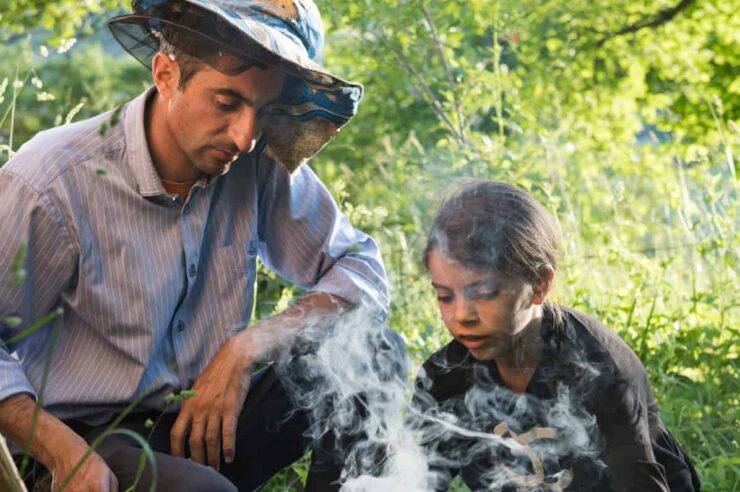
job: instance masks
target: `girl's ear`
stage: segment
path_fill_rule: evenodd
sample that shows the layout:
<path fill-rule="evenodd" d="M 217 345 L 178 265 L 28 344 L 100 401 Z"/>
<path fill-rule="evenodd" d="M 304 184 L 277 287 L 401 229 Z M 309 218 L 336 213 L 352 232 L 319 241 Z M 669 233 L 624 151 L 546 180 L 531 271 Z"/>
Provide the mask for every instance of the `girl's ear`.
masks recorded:
<path fill-rule="evenodd" d="M 532 304 L 537 305 L 543 304 L 553 284 L 555 277 L 555 271 L 549 264 L 544 266 L 539 269 L 539 280 L 533 287 L 533 291 Z"/>

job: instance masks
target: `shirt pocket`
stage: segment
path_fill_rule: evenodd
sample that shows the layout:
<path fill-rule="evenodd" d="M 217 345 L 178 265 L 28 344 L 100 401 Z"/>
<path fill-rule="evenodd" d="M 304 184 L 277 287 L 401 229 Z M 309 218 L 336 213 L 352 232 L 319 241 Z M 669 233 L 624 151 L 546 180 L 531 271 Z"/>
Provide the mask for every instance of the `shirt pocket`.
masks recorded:
<path fill-rule="evenodd" d="M 253 272 L 256 262 L 257 251 L 253 241 L 241 242 L 217 248 L 214 255 L 214 259 L 216 266 L 216 270 L 220 272 L 239 272 L 246 273 Z"/>
<path fill-rule="evenodd" d="M 249 321 L 253 307 L 254 291 L 254 284 L 256 276 L 256 260 L 257 252 L 253 240 L 221 247 L 215 250 L 213 263 L 209 278 L 207 283 L 215 297 L 214 301 L 218 308 L 227 318 L 227 324 L 245 324 Z"/>

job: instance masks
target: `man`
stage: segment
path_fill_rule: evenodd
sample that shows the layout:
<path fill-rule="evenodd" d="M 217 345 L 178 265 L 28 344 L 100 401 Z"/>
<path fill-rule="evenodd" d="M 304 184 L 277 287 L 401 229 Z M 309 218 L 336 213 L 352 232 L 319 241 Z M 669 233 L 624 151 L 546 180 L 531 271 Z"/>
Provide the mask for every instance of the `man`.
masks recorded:
<path fill-rule="evenodd" d="M 79 123 L 42 132 L 24 146 L 0 171 L 0 335 L 0 432 L 28 450 L 51 474 L 54 486 L 70 491 L 120 491 L 135 483 L 141 450 L 133 439 L 121 434 L 105 438 L 76 471 L 94 438 L 103 436 L 112 419 L 134 401 L 135 409 L 122 425 L 148 435 L 157 463 L 156 490 L 253 490 L 306 451 L 306 418 L 294 410 L 271 369 L 252 377 L 256 363 L 265 362 L 301 328 L 351 305 L 370 304 L 383 311 L 387 306 L 387 282 L 374 240 L 351 227 L 319 180 L 303 162 L 317 152 L 354 113 L 363 89 L 330 75 L 312 61 L 324 41 L 320 21 L 312 1 L 133 0 L 134 14 L 113 19 L 110 29 L 125 48 L 152 68 L 154 86 L 124 107 Z M 244 330 L 251 316 L 257 255 L 270 269 L 311 292 L 284 312 Z M 308 488 L 318 490 L 337 478 L 333 464 L 313 468 Z M 195 394 L 177 410 L 169 395 L 191 388 Z M 63 314 L 34 331 L 26 328 L 58 309 Z M 138 484 L 148 486 L 153 477 L 148 469 Z M 165 416 L 151 429 L 161 411 Z"/>

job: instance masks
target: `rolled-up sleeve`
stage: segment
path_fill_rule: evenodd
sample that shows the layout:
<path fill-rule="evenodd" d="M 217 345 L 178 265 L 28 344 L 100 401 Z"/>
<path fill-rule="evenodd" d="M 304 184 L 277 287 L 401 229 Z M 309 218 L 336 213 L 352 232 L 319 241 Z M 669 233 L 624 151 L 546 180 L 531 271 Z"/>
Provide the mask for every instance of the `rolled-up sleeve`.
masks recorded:
<path fill-rule="evenodd" d="M 308 166 L 302 166 L 292 174 L 263 157 L 259 162 L 260 197 L 259 232 L 260 244 L 259 253 L 266 266 L 282 277 L 308 290 L 331 293 L 353 304 L 363 304 L 387 313 L 389 295 L 387 281 L 378 246 L 370 236 L 352 227 L 347 218 L 339 209 L 327 189 Z"/>
<path fill-rule="evenodd" d="M 75 255 L 61 217 L 48 194 L 36 190 L 22 178 L 6 169 L 0 169 L 0 280 L 0 401 L 16 394 L 25 393 L 35 397 L 35 392 L 28 380 L 20 363 L 13 353 L 20 343 L 42 346 L 46 335 L 45 326 L 22 340 L 9 343 L 13 338 L 47 314 L 58 304 L 63 287 L 73 274 L 75 266 Z"/>

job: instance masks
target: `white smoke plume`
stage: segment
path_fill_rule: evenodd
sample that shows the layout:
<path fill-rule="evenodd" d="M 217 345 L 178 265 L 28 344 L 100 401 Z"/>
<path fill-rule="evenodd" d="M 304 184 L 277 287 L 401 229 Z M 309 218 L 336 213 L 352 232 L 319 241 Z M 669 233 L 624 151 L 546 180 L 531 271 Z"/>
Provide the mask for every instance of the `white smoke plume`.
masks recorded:
<path fill-rule="evenodd" d="M 351 492 L 417 492 L 446 489 L 450 479 L 448 470 L 472 466 L 487 490 L 510 490 L 515 491 L 564 490 L 573 478 L 569 468 L 552 470 L 562 459 L 598 461 L 601 445 L 594 417 L 588 414 L 565 386 L 558 386 L 555 398 L 541 401 L 530 395 L 516 394 L 499 385 L 477 384 L 462 397 L 438 404 L 427 391 L 430 386 L 422 369 L 415 388 L 408 381 L 409 362 L 402 341 L 374 313 L 364 309 L 356 309 L 329 321 L 325 320 L 302 331 L 291 348 L 278 356 L 276 366 L 283 383 L 300 408 L 308 412 L 312 423 L 310 431 L 316 442 L 327 435 L 336 437 L 336 451 L 344 460 L 341 490 Z M 588 380 L 593 380 L 598 374 L 598 369 L 582 364 Z M 534 415 L 539 424 L 528 428 Z"/>

